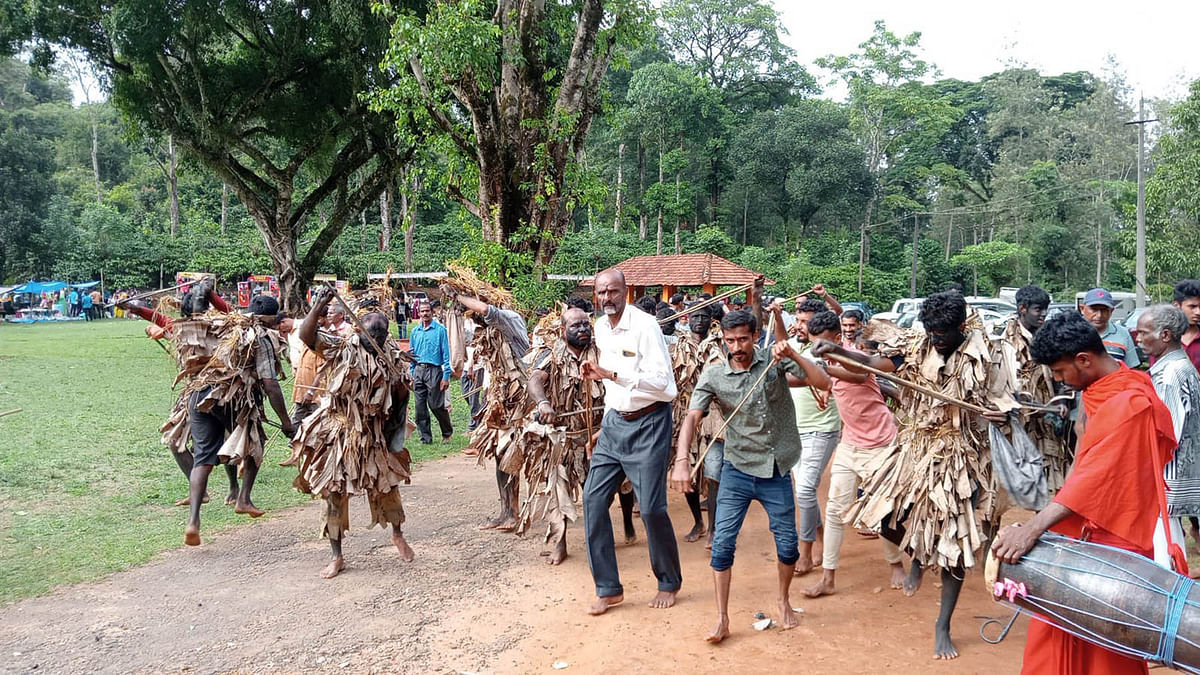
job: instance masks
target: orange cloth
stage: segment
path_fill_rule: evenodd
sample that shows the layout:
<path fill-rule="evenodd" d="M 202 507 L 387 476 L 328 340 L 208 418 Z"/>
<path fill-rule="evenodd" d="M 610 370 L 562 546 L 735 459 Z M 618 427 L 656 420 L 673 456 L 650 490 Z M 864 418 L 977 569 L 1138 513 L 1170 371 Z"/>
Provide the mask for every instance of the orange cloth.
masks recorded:
<path fill-rule="evenodd" d="M 1153 534 L 1160 510 L 1155 491 L 1164 489 L 1159 468 L 1169 460 L 1176 444 L 1169 412 L 1157 397 L 1148 375 L 1121 365 L 1120 369 L 1096 381 L 1084 391 L 1082 397 L 1088 422 L 1073 466 L 1055 500 L 1075 513 L 1050 529 L 1061 534 L 1125 549 L 1150 558 L 1153 554 Z M 1030 622 L 1023 662 L 1022 674 L 1120 675 L 1149 672 L 1147 663 L 1087 642 L 1041 620 Z M 1157 464 L 1149 452 L 1158 452 L 1161 459 Z"/>
<path fill-rule="evenodd" d="M 313 388 L 317 379 L 317 371 L 322 359 L 318 352 L 303 346 L 299 363 L 295 365 L 293 377 L 294 384 L 293 393 L 293 403 L 309 403 L 317 399 L 320 392 Z"/>

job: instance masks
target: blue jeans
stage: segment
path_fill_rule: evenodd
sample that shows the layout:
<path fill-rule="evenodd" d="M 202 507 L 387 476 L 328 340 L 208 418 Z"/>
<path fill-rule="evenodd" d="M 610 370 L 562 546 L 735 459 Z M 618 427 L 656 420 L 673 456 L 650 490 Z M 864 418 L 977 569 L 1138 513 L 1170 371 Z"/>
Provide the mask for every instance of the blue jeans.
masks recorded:
<path fill-rule="evenodd" d="M 790 471 L 780 475 L 777 468 L 771 478 L 758 478 L 739 471 L 726 460 L 722 467 L 721 478 L 717 495 L 711 566 L 716 572 L 732 568 L 737 538 L 751 501 L 758 500 L 768 515 L 769 527 L 774 536 L 777 550 L 777 560 L 786 565 L 794 564 L 799 557 L 792 481 Z"/>
<path fill-rule="evenodd" d="M 721 475 L 721 470 L 724 463 L 724 440 L 715 440 L 708 450 L 704 460 L 704 468 L 703 470 L 704 478 L 719 483 Z"/>

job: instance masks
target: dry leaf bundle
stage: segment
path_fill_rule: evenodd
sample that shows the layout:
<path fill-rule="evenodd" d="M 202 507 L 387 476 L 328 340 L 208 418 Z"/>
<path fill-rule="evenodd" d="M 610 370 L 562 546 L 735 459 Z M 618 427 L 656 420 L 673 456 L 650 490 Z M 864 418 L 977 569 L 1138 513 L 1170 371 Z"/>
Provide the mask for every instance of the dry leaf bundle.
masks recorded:
<path fill-rule="evenodd" d="M 540 369 L 547 371 L 546 393 L 554 410 L 559 414 L 585 412 L 561 418 L 553 426 L 537 422 L 534 411 L 530 410 L 521 426 L 518 441 L 523 462 L 521 472 L 525 484 L 524 497 L 521 506 L 518 534 L 523 534 L 535 520 L 545 519 L 548 523 L 546 542 L 550 541 L 559 534 L 566 521 L 574 522 L 579 515 L 575 507 L 587 470 L 586 447 L 591 434 L 599 428 L 603 412 L 593 410 L 603 405 L 604 389 L 600 382 L 584 380 L 580 375 L 580 365 L 584 360 L 597 361 L 599 356 L 594 345 L 577 356 L 569 349 L 565 340 L 560 338 L 554 342 L 548 354 L 544 349 L 540 358 L 546 358 Z"/>
<path fill-rule="evenodd" d="M 526 392 L 527 374 L 523 363 L 517 360 L 499 328 L 495 326 L 476 326 L 474 341 L 477 359 L 483 360 L 489 372 L 490 382 L 486 391 L 485 408 L 480 422 L 471 434 L 470 447 L 476 449 L 481 465 L 486 459 L 499 458 L 501 470 L 512 475 L 519 475 L 523 462 L 520 445 L 517 441 L 522 419 L 529 409 Z"/>
<path fill-rule="evenodd" d="M 1019 392 L 1026 393 L 1036 402 L 1047 402 L 1056 395 L 1055 383 L 1049 367 L 1036 363 L 1030 351 L 1031 335 L 1021 326 L 1019 320 L 1015 319 L 1009 322 L 1003 337 L 1010 369 L 1013 373 L 1016 387 Z M 1045 415 L 1037 414 L 1025 409 L 1022 414 L 1025 431 L 1043 454 L 1043 465 L 1049 491 L 1052 495 L 1061 488 L 1074 458 L 1074 449 L 1056 431 Z"/>
<path fill-rule="evenodd" d="M 172 295 L 167 294 L 159 297 L 155 305 L 154 311 L 164 315 L 179 311 L 181 307 L 181 301 Z"/>
<path fill-rule="evenodd" d="M 724 362 L 720 330 L 714 330 L 702 341 L 693 333 L 689 331 L 678 340 L 671 353 L 673 370 L 679 394 L 673 404 L 674 429 L 672 443 L 674 448 L 683 420 L 688 412 L 690 402 L 701 373 L 708 364 Z M 691 462 L 693 466 L 703 459 L 698 455 L 719 430 L 724 420 L 717 406 L 712 405 L 693 438 L 691 450 Z"/>
<path fill-rule="evenodd" d="M 847 519 L 862 527 L 874 529 L 907 513 L 905 538 L 901 543 L 921 565 L 948 568 L 973 566 L 983 541 L 981 523 L 992 519 L 995 493 L 986 424 L 971 413 L 907 388 L 903 390 L 897 438 L 891 450 L 878 456 L 862 488 L 863 494 L 847 514 Z M 896 375 L 977 406 L 996 407 L 1005 396 L 1011 400 L 1011 381 L 999 367 L 999 355 L 978 327 L 970 322 L 966 341 L 947 361 L 934 351 L 925 334 L 911 331 L 891 335 L 879 349 L 884 355 L 902 354 L 906 357 Z"/>
<path fill-rule="evenodd" d="M 369 351 L 355 333 L 343 341 L 321 346 L 322 359 L 317 376 L 326 383 L 327 391 L 318 402 L 318 408 L 303 420 L 293 441 L 293 455 L 299 457 L 298 474 L 292 485 L 301 492 L 317 496 L 366 494 L 372 510 L 373 524 L 385 525 L 383 501 L 397 499 L 387 495 L 411 475 L 403 454 L 389 450 L 389 432 L 402 434 L 406 411 L 405 401 L 394 389 L 408 384 L 390 373 L 383 359 Z"/>
<path fill-rule="evenodd" d="M 262 423 L 265 415 L 256 367 L 255 358 L 261 338 L 266 338 L 272 349 L 272 358 L 277 360 L 280 347 L 276 336 L 251 317 L 235 314 L 210 313 L 206 318 L 210 321 L 211 330 L 218 338 L 217 347 L 203 369 L 193 377 L 182 394 L 185 398 L 194 392 L 207 391 L 197 405 L 199 411 L 208 412 L 219 406 L 225 407 L 233 417 L 234 427 L 218 454 L 232 464 L 240 464 L 245 457 L 251 457 L 261 466 L 265 441 Z"/>
<path fill-rule="evenodd" d="M 176 320 L 167 333 L 172 345 L 172 354 L 177 363 L 178 373 L 172 387 L 200 373 L 210 361 L 220 341 L 218 329 L 214 328 L 213 319 L 224 315 L 211 311 L 208 315 L 194 318 Z M 162 443 L 176 454 L 187 452 L 190 438 L 190 425 L 187 407 L 189 395 L 186 390 L 179 394 L 166 422 L 160 427 Z"/>
<path fill-rule="evenodd" d="M 535 355 L 541 352 L 543 348 L 549 348 L 557 342 L 561 334 L 561 313 L 557 307 L 546 315 L 540 318 L 532 330 L 532 347 L 525 360 L 527 364 L 531 364 Z"/>
<path fill-rule="evenodd" d="M 515 306 L 514 298 L 510 291 L 495 286 L 483 280 L 470 268 L 451 262 L 446 262 L 446 268 L 449 274 L 443 281 L 444 284 L 450 286 L 455 292 L 473 296 L 484 302 L 504 308 L 510 308 Z"/>
<path fill-rule="evenodd" d="M 391 276 L 394 272 L 394 268 L 390 265 L 386 270 L 384 278 L 373 280 L 368 284 L 368 288 L 355 294 L 348 300 L 353 305 L 356 315 L 360 317 L 365 314 L 378 311 L 389 315 L 395 299 L 395 292 L 391 285 Z"/>

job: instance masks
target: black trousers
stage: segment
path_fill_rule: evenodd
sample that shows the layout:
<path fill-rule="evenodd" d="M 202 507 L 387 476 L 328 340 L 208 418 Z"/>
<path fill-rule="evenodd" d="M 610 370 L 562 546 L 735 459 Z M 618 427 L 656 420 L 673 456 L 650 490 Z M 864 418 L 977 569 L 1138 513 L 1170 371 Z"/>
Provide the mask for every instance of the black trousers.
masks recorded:
<path fill-rule="evenodd" d="M 607 597 L 623 593 L 618 570 L 609 506 L 626 476 L 630 479 L 641 510 L 641 516 L 646 529 L 651 566 L 660 591 L 678 591 L 682 580 L 678 546 L 667 509 L 666 478 L 671 456 L 672 418 L 671 405 L 665 406 L 632 422 L 624 420 L 616 411 L 610 410 L 603 418 L 600 435 L 590 461 L 583 496 L 584 516 L 588 558 L 598 597 Z"/>
<path fill-rule="evenodd" d="M 441 367 L 432 364 L 418 363 L 414 370 L 414 388 L 416 412 L 415 416 L 419 434 L 422 442 L 427 444 L 433 442 L 430 418 L 430 411 L 438 422 L 443 437 L 450 436 L 453 432 L 452 422 L 445 405 L 446 393 L 440 389 L 443 371 Z"/>

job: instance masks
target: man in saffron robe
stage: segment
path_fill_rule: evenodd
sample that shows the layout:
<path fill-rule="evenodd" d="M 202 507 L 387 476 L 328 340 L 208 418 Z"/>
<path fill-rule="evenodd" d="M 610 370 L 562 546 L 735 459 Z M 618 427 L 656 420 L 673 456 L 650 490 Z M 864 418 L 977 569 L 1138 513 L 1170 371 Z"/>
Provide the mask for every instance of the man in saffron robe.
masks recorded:
<path fill-rule="evenodd" d="M 1078 313 L 1064 312 L 1048 320 L 1034 337 L 1030 350 L 1035 360 L 1050 367 L 1055 379 L 1083 391 L 1084 425 L 1075 464 L 1053 502 L 1025 523 L 1003 528 L 992 547 L 996 559 L 1014 564 L 1033 547 L 1040 535 L 1048 530 L 1071 537 L 1120 548 L 1153 558 L 1153 536 L 1164 503 L 1162 471 L 1176 444 L 1170 414 L 1156 395 L 1149 376 L 1112 359 L 1095 329 Z M 1146 662 L 1097 646 L 1043 621 L 1032 621 L 1029 627 L 1022 672 L 1101 675 L 1149 672 Z M 1186 574 L 1186 562 L 1176 566 Z"/>

